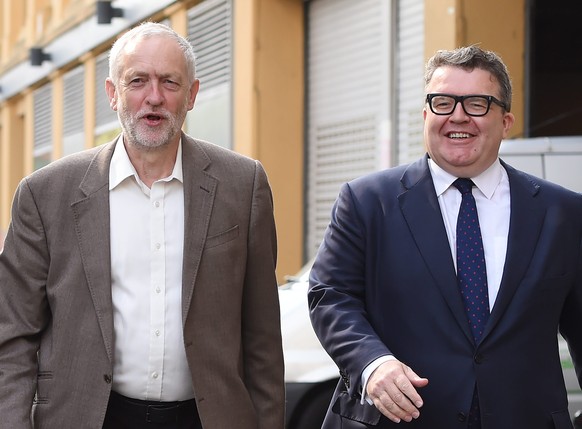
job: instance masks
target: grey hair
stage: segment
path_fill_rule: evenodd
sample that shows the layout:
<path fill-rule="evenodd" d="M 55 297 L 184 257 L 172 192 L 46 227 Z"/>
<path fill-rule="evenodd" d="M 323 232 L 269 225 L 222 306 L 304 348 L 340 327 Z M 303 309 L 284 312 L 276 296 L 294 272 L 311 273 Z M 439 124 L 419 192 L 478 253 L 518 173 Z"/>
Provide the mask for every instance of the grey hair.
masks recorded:
<path fill-rule="evenodd" d="M 151 22 L 144 22 L 124 34 L 118 39 L 114 43 L 109 53 L 109 76 L 113 81 L 114 85 L 117 86 L 120 76 L 119 66 L 120 58 L 125 48 L 130 41 L 157 36 L 163 36 L 168 37 L 177 42 L 183 52 L 188 74 L 189 85 L 193 85 L 196 74 L 196 56 L 192 44 L 169 27 L 163 24 Z"/>
<path fill-rule="evenodd" d="M 511 109 L 512 91 L 512 86 L 510 77 L 506 66 L 498 54 L 494 52 L 484 50 L 474 45 L 451 50 L 439 50 L 427 61 L 424 79 L 425 79 L 425 89 L 429 84 L 436 69 L 442 67 L 448 66 L 461 68 L 465 70 L 471 71 L 476 68 L 490 72 L 499 84 L 501 101 L 507 106 L 508 113 Z"/>

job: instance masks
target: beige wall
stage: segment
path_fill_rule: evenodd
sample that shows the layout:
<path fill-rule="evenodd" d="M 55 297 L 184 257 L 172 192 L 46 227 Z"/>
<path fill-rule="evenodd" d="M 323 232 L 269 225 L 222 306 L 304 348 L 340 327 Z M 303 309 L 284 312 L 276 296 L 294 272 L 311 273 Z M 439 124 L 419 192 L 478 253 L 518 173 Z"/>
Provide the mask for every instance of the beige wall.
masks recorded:
<path fill-rule="evenodd" d="M 296 273 L 303 261 L 304 159 L 304 49 L 303 0 L 234 0 L 233 53 L 233 148 L 237 151 L 258 159 L 264 164 L 272 184 L 279 243 L 278 279 L 283 282 L 284 275 Z M 524 40 L 524 0 L 426 0 L 425 5 L 425 46 L 427 59 L 437 49 L 448 49 L 472 43 L 480 43 L 483 47 L 499 52 L 508 65 L 514 81 L 513 111 L 517 119 L 513 134 L 519 134 L 523 128 Z M 44 45 L 57 35 L 94 13 L 95 0 L 0 0 L 0 73 L 26 58 L 31 43 Z M 28 91 L 0 104 L 0 231 L 8 225 L 10 204 L 15 187 L 22 176 L 32 170 L 32 110 L 32 90 Z M 79 59 L 86 64 L 86 109 L 85 113 L 86 147 L 94 146 L 94 68 L 96 52 L 89 52 Z M 170 18 L 173 27 L 184 35 L 186 31 L 186 11 L 200 0 L 178 0 L 162 13 Z M 61 123 L 62 113 L 59 97 L 55 97 L 55 118 Z M 52 76 L 58 92 L 62 70 Z M 60 141 L 60 125 L 54 126 L 55 141 Z M 43 23 L 41 28 L 34 24 L 36 18 Z M 31 11 L 37 4 L 39 11 Z"/>
<path fill-rule="evenodd" d="M 281 283 L 284 279 L 284 275 L 293 274 L 298 271 L 302 263 L 303 221 L 303 112 L 304 108 L 303 93 L 303 0 L 247 0 L 235 2 L 234 43 L 234 145 L 235 150 L 260 160 L 265 166 L 273 191 L 279 246 L 278 278 Z"/>
<path fill-rule="evenodd" d="M 486 1 L 464 0 L 431 0 L 425 2 L 425 51 L 427 60 L 437 49 L 451 49 L 472 44 L 476 44 L 485 49 L 497 52 L 505 62 L 512 78 L 513 90 L 512 111 L 517 118 L 509 137 L 522 134 L 524 125 L 525 21 L 525 0 L 492 0 Z"/>
<path fill-rule="evenodd" d="M 234 16 L 233 149 L 260 160 L 264 165 L 272 184 L 279 243 L 278 279 L 282 282 L 285 274 L 294 274 L 302 265 L 303 216 L 303 0 L 234 0 Z M 95 0 L 0 0 L 0 19 L 3 25 L 0 31 L 0 73 L 21 61 L 26 61 L 28 48 L 34 44 L 44 45 L 57 35 L 94 12 Z M 32 88 L 19 97 L 18 110 L 12 101 L 0 105 L 2 142 L 12 142 L 1 146 L 0 230 L 9 224 L 9 209 L 14 190 L 20 178 L 33 170 Z M 99 52 L 89 52 L 78 60 L 86 64 L 85 119 L 86 148 L 94 145 L 95 57 Z M 53 85 L 53 157 L 58 158 L 62 152 L 62 76 L 65 70 L 58 70 L 49 77 Z M 187 33 L 187 10 L 200 0 L 185 0 L 174 3 L 153 19 L 170 17 L 174 29 L 181 34 Z M 18 29 L 7 26 L 19 21 Z"/>
<path fill-rule="evenodd" d="M 26 123 L 25 114 L 25 106 L 24 99 L 20 97 L 0 107 L 0 121 L 1 125 L 0 130 L 1 134 L 0 140 L 0 232 L 7 229 L 10 218 L 10 208 L 14 192 L 18 183 L 25 174 L 25 143 L 26 139 L 25 132 Z"/>

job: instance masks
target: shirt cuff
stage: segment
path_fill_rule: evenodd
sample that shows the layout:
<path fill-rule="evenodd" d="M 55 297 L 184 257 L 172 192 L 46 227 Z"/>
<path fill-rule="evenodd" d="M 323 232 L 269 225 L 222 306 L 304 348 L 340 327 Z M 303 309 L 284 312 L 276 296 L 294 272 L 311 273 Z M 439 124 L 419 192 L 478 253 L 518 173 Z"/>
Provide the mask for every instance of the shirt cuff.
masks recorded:
<path fill-rule="evenodd" d="M 376 369 L 382 364 L 388 361 L 397 359 L 392 355 L 385 355 L 376 359 L 366 366 L 362 373 L 361 378 L 361 385 L 363 390 L 361 396 L 361 404 L 364 404 L 366 402 L 371 405 L 373 405 L 373 401 L 369 397 L 366 390 L 367 384 L 369 378 Z"/>

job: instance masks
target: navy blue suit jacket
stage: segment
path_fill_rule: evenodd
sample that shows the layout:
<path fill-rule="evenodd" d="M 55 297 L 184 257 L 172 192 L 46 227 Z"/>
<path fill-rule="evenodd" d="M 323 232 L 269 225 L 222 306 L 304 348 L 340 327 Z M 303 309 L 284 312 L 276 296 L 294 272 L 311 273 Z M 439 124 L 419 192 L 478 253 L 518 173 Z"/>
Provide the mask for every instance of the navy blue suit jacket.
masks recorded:
<path fill-rule="evenodd" d="M 324 347 L 339 367 L 343 380 L 336 390 L 324 428 L 402 427 L 432 429 L 464 428 L 475 382 L 478 386 L 484 429 L 530 429 L 571 428 L 567 407 L 567 399 L 557 346 L 558 329 L 568 339 L 580 383 L 582 376 L 582 195 L 521 172 L 503 163 L 509 177 L 511 200 L 511 213 L 506 261 L 499 293 L 481 342 L 475 347 L 462 304 L 446 232 L 426 157 L 417 162 L 367 175 L 344 185 L 334 206 L 330 222 L 311 273 L 309 303 L 313 326 Z M 424 402 L 419 420 L 398 425 L 381 416 L 374 406 L 360 405 L 361 371 L 375 359 L 391 353 L 422 377 L 429 378 L 429 385 L 419 390 Z"/>

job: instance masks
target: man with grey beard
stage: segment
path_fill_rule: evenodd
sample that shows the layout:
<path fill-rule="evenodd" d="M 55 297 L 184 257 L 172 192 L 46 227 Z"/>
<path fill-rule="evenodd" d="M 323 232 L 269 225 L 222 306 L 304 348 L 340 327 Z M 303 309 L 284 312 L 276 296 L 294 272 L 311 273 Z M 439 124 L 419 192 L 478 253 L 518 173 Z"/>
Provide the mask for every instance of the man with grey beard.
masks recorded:
<path fill-rule="evenodd" d="M 187 112 L 193 108 L 200 83 L 195 76 L 195 55 L 189 42 L 164 25 L 146 22 L 124 34 L 113 46 L 110 53 L 110 74 L 105 85 L 111 108 L 118 112 L 122 133 L 114 142 L 56 161 L 22 180 L 15 194 L 11 222 L 0 258 L 0 401 L 1 427 L 60 429 L 65 428 L 282 429 L 284 417 L 283 363 L 275 270 L 276 240 L 271 191 L 264 169 L 259 162 L 211 144 L 191 138 L 181 131 Z"/>

